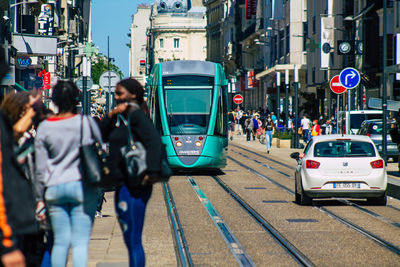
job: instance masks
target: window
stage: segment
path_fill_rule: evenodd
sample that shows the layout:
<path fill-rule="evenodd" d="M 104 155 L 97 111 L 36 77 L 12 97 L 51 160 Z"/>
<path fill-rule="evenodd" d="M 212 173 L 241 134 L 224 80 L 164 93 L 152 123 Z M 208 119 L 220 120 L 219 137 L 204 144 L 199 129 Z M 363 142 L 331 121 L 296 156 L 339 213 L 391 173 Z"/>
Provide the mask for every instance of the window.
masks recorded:
<path fill-rule="evenodd" d="M 290 52 L 290 26 L 288 26 L 290 25 L 286 26 L 286 54 L 289 54 Z"/>
<path fill-rule="evenodd" d="M 316 18 L 317 17 L 313 16 L 312 21 L 312 33 L 315 34 L 316 32 Z"/>
<path fill-rule="evenodd" d="M 278 61 L 283 55 L 284 57 L 284 49 L 285 37 L 284 30 L 280 30 L 279 33 L 279 50 Z"/>
<path fill-rule="evenodd" d="M 227 137 L 228 135 L 227 127 L 227 123 L 225 114 L 227 113 L 227 103 L 226 99 L 224 99 L 225 96 L 224 91 L 227 90 L 225 87 L 220 86 L 218 90 L 219 90 L 218 103 L 218 108 L 215 128 L 214 133 L 216 135 Z"/>
<path fill-rule="evenodd" d="M 159 46 L 160 48 L 164 48 L 164 41 L 161 37 L 159 40 Z"/>
<path fill-rule="evenodd" d="M 306 51 L 306 47 L 308 35 L 308 22 L 303 22 L 303 51 Z"/>
<path fill-rule="evenodd" d="M 400 25 L 400 2 L 396 2 L 396 7 L 397 11 L 396 14 L 397 12 L 396 17 L 396 27 L 399 27 Z"/>
<path fill-rule="evenodd" d="M 174 38 L 174 48 L 179 48 L 179 39 L 178 38 Z"/>
<path fill-rule="evenodd" d="M 375 157 L 375 150 L 372 144 L 368 142 L 357 141 L 347 140 L 339 140 L 335 141 L 320 142 L 315 144 L 314 151 L 314 156 L 317 157 Z"/>

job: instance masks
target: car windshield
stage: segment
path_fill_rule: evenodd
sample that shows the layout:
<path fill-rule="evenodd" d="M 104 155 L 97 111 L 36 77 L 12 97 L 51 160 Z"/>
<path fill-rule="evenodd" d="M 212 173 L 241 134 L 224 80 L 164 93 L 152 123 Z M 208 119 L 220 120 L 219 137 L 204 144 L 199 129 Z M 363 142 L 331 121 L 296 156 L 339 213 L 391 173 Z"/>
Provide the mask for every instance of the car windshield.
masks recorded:
<path fill-rule="evenodd" d="M 193 134 L 206 134 L 210 118 L 212 102 L 213 84 L 214 79 L 212 77 L 200 76 L 184 76 L 175 76 L 163 78 L 165 103 L 170 131 L 172 135 Z"/>
<path fill-rule="evenodd" d="M 374 148 L 372 144 L 368 142 L 347 140 L 335 140 L 333 141 L 329 141 L 319 142 L 315 144 L 314 149 L 314 157 L 371 157 L 375 157 L 375 152 Z"/>

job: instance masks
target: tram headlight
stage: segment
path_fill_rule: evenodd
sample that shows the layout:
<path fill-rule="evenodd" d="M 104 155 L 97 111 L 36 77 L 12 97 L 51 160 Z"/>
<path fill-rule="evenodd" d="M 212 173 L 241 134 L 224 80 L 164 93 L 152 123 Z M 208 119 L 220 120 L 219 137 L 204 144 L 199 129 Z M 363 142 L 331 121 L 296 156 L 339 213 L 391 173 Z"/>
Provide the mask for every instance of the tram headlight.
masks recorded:
<path fill-rule="evenodd" d="M 176 144 L 177 147 L 182 147 L 183 145 L 184 144 L 180 141 L 177 141 Z"/>
<path fill-rule="evenodd" d="M 196 141 L 195 144 L 196 147 L 201 147 L 202 146 L 202 142 L 200 141 Z"/>

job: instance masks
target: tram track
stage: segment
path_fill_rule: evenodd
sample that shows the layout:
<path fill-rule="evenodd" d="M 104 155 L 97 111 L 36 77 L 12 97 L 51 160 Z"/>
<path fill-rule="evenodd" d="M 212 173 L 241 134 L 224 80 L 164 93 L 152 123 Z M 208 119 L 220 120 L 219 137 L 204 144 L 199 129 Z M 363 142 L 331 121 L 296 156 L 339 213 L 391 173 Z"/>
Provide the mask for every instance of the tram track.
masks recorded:
<path fill-rule="evenodd" d="M 192 261 L 191 256 L 189 249 L 181 223 L 179 216 L 171 190 L 171 189 L 168 183 L 163 183 L 163 190 L 164 198 L 167 208 L 167 212 L 168 214 L 176 250 L 177 260 L 181 267 L 190 267 L 194 266 Z"/>
<path fill-rule="evenodd" d="M 323 213 L 326 214 L 332 218 L 348 227 L 353 230 L 372 240 L 376 243 L 385 248 L 400 256 L 400 248 L 378 236 L 355 224 L 344 218 L 329 210 L 322 206 L 314 206 L 314 208 Z M 240 166 L 250 172 L 271 183 L 282 189 L 294 197 L 294 191 L 284 185 L 265 175 L 245 164 L 229 156 L 227 158 Z M 274 162 L 278 162 L 275 159 Z M 257 152 L 253 154 L 258 154 Z M 240 148 L 242 147 L 236 146 Z"/>
<path fill-rule="evenodd" d="M 226 184 L 217 176 L 211 176 L 228 194 L 230 196 L 245 210 L 247 214 L 255 220 L 281 247 L 301 266 L 315 266 L 310 259 L 309 259 L 299 250 L 292 244 L 276 229 L 265 219 L 237 194 Z"/>

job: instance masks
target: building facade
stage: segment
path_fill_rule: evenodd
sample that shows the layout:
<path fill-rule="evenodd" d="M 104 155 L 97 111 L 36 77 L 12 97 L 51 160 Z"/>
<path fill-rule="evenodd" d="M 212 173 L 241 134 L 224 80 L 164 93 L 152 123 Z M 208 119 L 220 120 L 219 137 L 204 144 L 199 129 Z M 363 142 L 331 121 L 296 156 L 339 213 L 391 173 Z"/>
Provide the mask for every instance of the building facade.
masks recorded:
<path fill-rule="evenodd" d="M 400 17 L 400 1 L 387 0 L 387 11 L 383 13 L 383 1 L 375 0 L 327 0 L 323 1 L 313 0 L 238 0 L 232 3 L 234 12 L 233 21 L 234 29 L 223 26 L 226 19 L 224 6 L 229 6 L 228 2 L 221 0 L 204 1 L 207 8 L 207 29 L 208 59 L 225 64 L 225 71 L 235 77 L 231 82 L 235 82 L 236 92 L 244 96 L 243 109 L 267 109 L 279 114 L 283 120 L 294 112 L 293 101 L 295 97 L 299 99 L 298 115 L 306 114 L 313 118 L 335 115 L 337 110 L 352 109 L 379 108 L 369 105 L 370 99 L 382 98 L 383 56 L 385 51 L 387 97 L 393 100 L 400 100 L 400 66 L 400 37 L 399 33 Z M 361 81 L 358 87 L 350 91 L 350 99 L 346 94 L 336 95 L 330 89 L 329 80 L 347 67 L 354 67 L 360 72 Z M 227 36 L 232 36 L 234 65 L 235 71 L 227 71 L 224 50 L 231 52 Z M 299 90 L 296 96 L 293 87 L 295 69 L 298 74 Z M 384 16 L 386 20 L 386 47 L 383 46 L 383 26 Z"/>
<path fill-rule="evenodd" d="M 129 76 L 135 78 L 143 84 L 145 83 L 146 67 L 146 59 L 147 53 L 146 49 L 147 45 L 147 32 L 150 26 L 151 5 L 139 5 L 137 9 L 137 13 L 132 16 L 132 24 L 130 30 L 129 56 Z"/>
<path fill-rule="evenodd" d="M 180 3 L 171 1 L 159 2 L 153 5 L 150 17 L 150 27 L 148 33 L 148 48 L 147 46 L 148 58 L 147 71 L 150 72 L 153 65 L 160 62 L 179 60 L 205 60 L 207 51 L 206 42 L 206 27 L 205 9 L 201 3 L 193 2 L 189 1 Z"/>
<path fill-rule="evenodd" d="M 2 86 L 4 93 L 11 90 L 30 90 L 35 88 L 43 91 L 47 94 L 52 85 L 59 79 L 75 79 L 82 75 L 84 70 L 84 57 L 93 53 L 93 49 L 88 49 L 91 43 L 90 26 L 91 0 L 66 0 L 28 1 L 10 0 L 2 9 L 2 19 L 1 23 L 2 35 L 1 41 L 7 52 L 7 57 L 11 70 L 7 79 L 2 81 Z"/>

